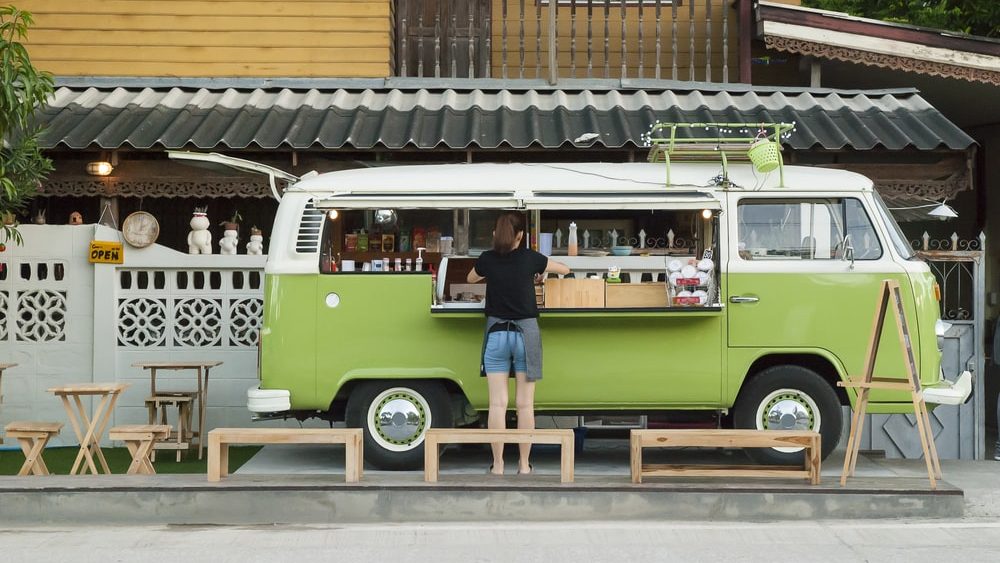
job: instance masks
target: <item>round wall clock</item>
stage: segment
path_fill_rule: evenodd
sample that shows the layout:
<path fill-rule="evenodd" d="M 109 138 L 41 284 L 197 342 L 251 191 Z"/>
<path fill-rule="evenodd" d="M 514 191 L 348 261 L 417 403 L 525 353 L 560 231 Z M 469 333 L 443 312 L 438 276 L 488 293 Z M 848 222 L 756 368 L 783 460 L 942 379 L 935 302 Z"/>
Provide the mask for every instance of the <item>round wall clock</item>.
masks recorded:
<path fill-rule="evenodd" d="M 160 229 L 158 222 L 154 216 L 147 212 L 141 211 L 137 211 L 132 213 L 126 217 L 122 224 L 122 230 L 125 240 L 132 246 L 138 248 L 143 248 L 152 244 L 157 240 Z"/>

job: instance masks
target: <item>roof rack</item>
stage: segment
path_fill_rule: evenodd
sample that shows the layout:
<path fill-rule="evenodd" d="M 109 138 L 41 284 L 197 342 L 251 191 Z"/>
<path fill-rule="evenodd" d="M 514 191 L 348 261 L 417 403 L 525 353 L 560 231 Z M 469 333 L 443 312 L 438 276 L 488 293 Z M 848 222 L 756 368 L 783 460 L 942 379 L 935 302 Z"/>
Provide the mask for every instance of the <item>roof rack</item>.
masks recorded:
<path fill-rule="evenodd" d="M 645 139 L 651 148 L 648 157 L 648 162 L 664 162 L 666 166 L 666 184 L 670 186 L 671 162 L 679 160 L 713 162 L 718 159 L 722 165 L 723 184 L 728 184 L 728 164 L 730 160 L 751 162 L 760 173 L 767 173 L 777 170 L 779 174 L 779 186 L 784 186 L 783 161 L 781 154 L 781 138 L 788 138 L 796 123 L 684 123 L 656 122 L 651 128 Z"/>

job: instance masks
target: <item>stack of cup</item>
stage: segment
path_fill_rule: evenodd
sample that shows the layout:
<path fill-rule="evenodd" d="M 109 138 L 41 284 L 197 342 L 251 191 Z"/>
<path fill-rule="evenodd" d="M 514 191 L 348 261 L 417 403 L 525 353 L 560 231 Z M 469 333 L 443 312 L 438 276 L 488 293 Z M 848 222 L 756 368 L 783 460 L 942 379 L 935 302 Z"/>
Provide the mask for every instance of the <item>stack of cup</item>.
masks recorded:
<path fill-rule="evenodd" d="M 539 252 L 546 256 L 551 256 L 552 252 L 553 233 L 539 233 Z"/>

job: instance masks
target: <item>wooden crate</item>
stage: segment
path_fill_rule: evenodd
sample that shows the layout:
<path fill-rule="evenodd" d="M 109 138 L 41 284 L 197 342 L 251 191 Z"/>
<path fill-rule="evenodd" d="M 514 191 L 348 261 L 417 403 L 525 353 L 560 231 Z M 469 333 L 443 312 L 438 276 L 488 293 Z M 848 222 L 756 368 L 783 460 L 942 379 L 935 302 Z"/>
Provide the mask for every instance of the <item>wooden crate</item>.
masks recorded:
<path fill-rule="evenodd" d="M 665 283 L 621 283 L 619 284 L 606 284 L 606 307 L 613 308 L 642 307 L 668 307 L 669 303 Z"/>
<path fill-rule="evenodd" d="M 605 308 L 605 281 L 601 279 L 592 279 L 554 278 L 545 280 L 544 300 L 546 308 Z"/>

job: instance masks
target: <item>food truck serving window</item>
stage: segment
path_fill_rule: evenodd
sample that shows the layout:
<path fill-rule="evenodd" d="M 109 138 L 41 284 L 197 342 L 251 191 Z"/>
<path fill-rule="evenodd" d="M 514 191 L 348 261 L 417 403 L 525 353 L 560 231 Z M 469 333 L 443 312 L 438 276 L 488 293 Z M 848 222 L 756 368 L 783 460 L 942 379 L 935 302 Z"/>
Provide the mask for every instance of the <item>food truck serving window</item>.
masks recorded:
<path fill-rule="evenodd" d="M 838 260 L 844 258 L 844 247 L 851 246 L 854 250 L 854 258 L 858 260 L 876 260 L 882 256 L 883 250 L 873 225 L 860 200 L 852 198 L 838 199 L 806 200 L 745 200 L 740 202 L 738 208 L 739 236 L 739 255 L 746 260 L 779 259 Z"/>

